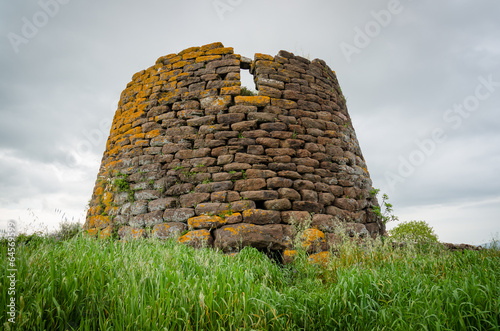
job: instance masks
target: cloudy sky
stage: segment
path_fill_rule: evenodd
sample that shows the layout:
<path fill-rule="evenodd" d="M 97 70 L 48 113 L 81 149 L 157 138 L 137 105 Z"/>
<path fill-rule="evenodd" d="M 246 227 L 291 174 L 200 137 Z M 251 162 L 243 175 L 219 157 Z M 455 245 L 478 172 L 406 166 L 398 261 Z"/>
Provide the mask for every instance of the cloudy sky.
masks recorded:
<path fill-rule="evenodd" d="M 163 1 L 30 0 L 26 1 L 1 1 L 0 9 L 0 228 L 5 228 L 8 220 L 17 220 L 21 230 L 56 226 L 63 218 L 83 220 L 119 96 L 134 73 L 153 65 L 159 56 L 217 41 L 250 58 L 257 52 L 274 55 L 282 49 L 310 58 L 324 59 L 337 74 L 375 187 L 389 195 L 395 213 L 402 221 L 424 220 L 433 226 L 441 241 L 479 244 L 488 241 L 500 231 L 500 2 L 493 0 L 471 1 L 462 0 L 422 1 L 401 0 L 317 1 L 278 0 L 205 0 Z"/>

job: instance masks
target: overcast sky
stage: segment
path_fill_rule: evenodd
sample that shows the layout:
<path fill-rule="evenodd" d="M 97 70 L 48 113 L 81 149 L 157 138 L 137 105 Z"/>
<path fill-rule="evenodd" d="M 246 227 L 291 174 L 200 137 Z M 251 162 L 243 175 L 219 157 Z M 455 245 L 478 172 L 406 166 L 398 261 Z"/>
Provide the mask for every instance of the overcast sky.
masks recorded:
<path fill-rule="evenodd" d="M 37 1 L 1 1 L 0 9 L 0 228 L 5 228 L 9 219 L 17 220 L 21 229 L 58 225 L 62 217 L 84 220 L 86 206 L 90 198 L 119 96 L 134 73 L 153 65 L 158 57 L 190 47 L 219 41 L 239 54 L 252 58 L 256 52 L 274 55 L 282 49 L 313 59 L 322 58 L 337 74 L 374 186 L 388 195 L 401 221 L 424 220 L 433 226 L 441 241 L 479 244 L 488 241 L 500 231 L 500 4 L 497 0 L 387 1 L 206 0 L 152 1 L 41 0 Z"/>

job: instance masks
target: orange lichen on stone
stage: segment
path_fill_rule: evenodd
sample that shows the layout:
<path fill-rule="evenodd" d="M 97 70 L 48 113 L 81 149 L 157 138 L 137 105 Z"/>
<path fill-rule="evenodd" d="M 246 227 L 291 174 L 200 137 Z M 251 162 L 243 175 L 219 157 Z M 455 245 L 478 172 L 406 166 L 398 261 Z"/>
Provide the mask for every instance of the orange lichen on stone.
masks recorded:
<path fill-rule="evenodd" d="M 109 225 L 111 220 L 109 216 L 95 215 L 88 218 L 88 228 L 103 228 Z"/>
<path fill-rule="evenodd" d="M 325 251 L 310 255 L 308 259 L 310 263 L 320 265 L 324 267 L 327 266 L 331 258 L 331 253 L 328 251 Z"/>
<path fill-rule="evenodd" d="M 124 133 L 126 135 L 132 135 L 137 134 L 142 132 L 141 127 L 138 127 L 131 129 Z"/>
<path fill-rule="evenodd" d="M 201 46 L 199 49 L 201 51 L 206 51 L 211 50 L 217 48 L 222 48 L 225 46 L 220 42 L 216 42 L 214 43 L 213 43 Z"/>
<path fill-rule="evenodd" d="M 241 87 L 239 86 L 233 86 L 231 87 L 222 87 L 221 90 L 220 94 L 223 95 L 239 95 L 241 92 Z"/>
<path fill-rule="evenodd" d="M 130 123 L 126 123 L 122 126 L 119 128 L 118 132 L 119 134 L 123 134 L 132 128 L 131 121 Z"/>
<path fill-rule="evenodd" d="M 236 96 L 235 98 L 235 102 L 236 104 L 251 105 L 259 107 L 263 107 L 269 104 L 270 104 L 270 98 L 266 96 Z"/>
<path fill-rule="evenodd" d="M 146 138 L 146 135 L 143 133 L 139 133 L 135 134 L 129 137 L 128 139 L 133 143 L 137 140 L 140 140 Z M 158 131 L 157 129 L 156 131 Z M 118 144 L 118 141 L 117 142 Z"/>
<path fill-rule="evenodd" d="M 148 139 L 154 138 L 160 135 L 160 130 L 156 129 L 157 130 L 153 130 L 149 132 L 145 135 L 145 138 Z"/>
<path fill-rule="evenodd" d="M 219 55 L 228 54 L 232 54 L 234 53 L 234 49 L 232 47 L 229 47 L 225 48 L 218 48 L 210 50 L 208 50 L 204 53 L 207 55 Z"/>
<path fill-rule="evenodd" d="M 290 263 L 294 260 L 297 254 L 297 251 L 295 250 L 284 250 L 283 253 L 283 261 L 285 264 Z"/>
<path fill-rule="evenodd" d="M 301 237 L 302 243 L 302 247 L 307 250 L 311 248 L 311 246 L 315 246 L 320 245 L 325 242 L 325 234 L 321 231 L 317 229 L 312 228 L 310 229 L 306 229 L 302 235 Z"/>
<path fill-rule="evenodd" d="M 273 61 L 274 59 L 274 57 L 270 55 L 260 53 L 256 53 L 254 57 L 255 61 L 262 60 Z"/>
<path fill-rule="evenodd" d="M 206 229 L 217 228 L 225 224 L 227 222 L 224 218 L 217 216 L 201 215 L 203 216 L 200 216 L 189 218 L 187 222 L 188 224 L 189 229 L 201 229 L 205 228 Z"/>
<path fill-rule="evenodd" d="M 172 66 L 173 69 L 181 68 L 185 66 L 185 65 L 189 63 L 186 61 L 181 61 L 174 63 Z"/>
<path fill-rule="evenodd" d="M 209 231 L 205 229 L 200 229 L 202 230 L 194 230 L 187 233 L 179 238 L 178 238 L 177 242 L 198 248 L 203 247 L 209 246 L 213 243 L 213 239 L 211 236 L 210 231 Z"/>
<path fill-rule="evenodd" d="M 196 52 L 200 51 L 200 47 L 196 46 L 192 47 L 190 47 L 179 52 L 178 55 L 181 56 L 185 54 L 190 54 L 188 53 Z"/>
<path fill-rule="evenodd" d="M 112 237 L 113 231 L 113 226 L 111 225 L 100 231 L 99 235 L 99 239 L 110 239 Z"/>
<path fill-rule="evenodd" d="M 204 55 L 204 52 L 189 52 L 191 53 L 187 53 L 182 56 L 183 60 L 187 60 L 196 58 Z"/>
<path fill-rule="evenodd" d="M 195 59 L 195 63 L 205 62 L 217 60 L 221 59 L 223 57 L 220 55 L 210 55 L 208 56 L 200 56 Z"/>
<path fill-rule="evenodd" d="M 234 235 L 239 235 L 239 233 L 241 230 L 245 230 L 248 228 L 254 227 L 255 226 L 254 224 L 240 223 L 233 227 L 234 226 L 228 226 L 224 228 L 224 231 L 226 231 L 230 232 Z"/>

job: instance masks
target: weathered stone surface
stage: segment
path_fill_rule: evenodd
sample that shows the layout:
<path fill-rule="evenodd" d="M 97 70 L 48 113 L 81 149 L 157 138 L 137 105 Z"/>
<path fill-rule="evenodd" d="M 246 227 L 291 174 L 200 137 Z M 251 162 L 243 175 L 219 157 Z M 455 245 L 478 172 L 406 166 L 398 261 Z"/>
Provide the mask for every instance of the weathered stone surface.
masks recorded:
<path fill-rule="evenodd" d="M 334 203 L 334 206 L 338 208 L 352 212 L 356 211 L 356 210 L 358 207 L 358 205 L 355 199 L 341 198 L 337 198 Z"/>
<path fill-rule="evenodd" d="M 189 218 L 187 222 L 188 223 L 188 227 L 190 230 L 197 229 L 207 229 L 209 230 L 217 228 L 222 226 L 226 224 L 226 220 L 223 218 L 218 216 L 214 216 L 202 215 L 204 216 L 200 216 Z"/>
<path fill-rule="evenodd" d="M 270 189 L 289 188 L 293 185 L 293 181 L 289 179 L 281 177 L 273 177 L 275 178 L 271 178 L 267 179 L 267 188 Z"/>
<path fill-rule="evenodd" d="M 294 201 L 293 204 L 293 210 L 306 211 L 310 213 L 313 213 L 318 214 L 322 213 L 324 209 L 323 205 L 320 204 L 316 202 L 304 201 Z"/>
<path fill-rule="evenodd" d="M 240 193 L 242 198 L 257 201 L 262 201 L 278 199 L 279 197 L 279 193 L 273 190 L 260 190 L 258 191 L 248 191 L 242 192 Z"/>
<path fill-rule="evenodd" d="M 199 203 L 195 208 L 196 215 L 216 215 L 224 212 L 229 210 L 229 205 L 226 203 Z"/>
<path fill-rule="evenodd" d="M 180 203 L 182 208 L 185 208 L 194 207 L 199 203 L 207 201 L 210 199 L 210 193 L 191 193 L 184 195 L 180 196 Z"/>
<path fill-rule="evenodd" d="M 326 233 L 325 235 L 328 249 L 334 251 L 338 251 L 342 245 L 343 243 L 343 238 L 341 235 L 334 233 Z"/>
<path fill-rule="evenodd" d="M 290 200 L 286 199 L 287 198 L 283 198 L 281 199 L 277 199 L 265 201 L 264 204 L 265 208 L 269 210 L 279 210 L 279 211 L 292 209 L 291 208 L 292 204 L 291 204 Z"/>
<path fill-rule="evenodd" d="M 311 227 L 315 228 L 323 232 L 332 233 L 338 231 L 341 226 L 341 225 L 339 221 L 335 216 L 324 214 L 317 214 L 313 216 L 312 220 Z"/>
<path fill-rule="evenodd" d="M 256 224 L 273 224 L 281 222 L 281 213 L 278 211 L 268 210 L 252 209 L 248 209 L 243 211 L 243 222 L 247 223 Z"/>
<path fill-rule="evenodd" d="M 277 224 L 265 225 L 260 226 L 260 225 L 241 223 L 234 225 L 228 225 L 216 230 L 215 231 L 215 246 L 225 252 L 238 251 L 247 246 L 250 246 L 262 249 L 281 250 L 289 247 L 292 239 L 289 234 L 291 231 L 285 228 L 286 225 Z"/>
<path fill-rule="evenodd" d="M 162 223 L 164 219 L 163 218 L 163 212 L 162 210 L 158 210 L 158 211 L 151 212 L 147 214 L 144 214 L 144 220 L 145 226 L 149 227 L 153 227 L 154 225 Z"/>
<path fill-rule="evenodd" d="M 346 232 L 346 234 L 350 236 L 351 237 L 358 237 L 358 236 L 362 238 L 367 236 L 369 234 L 364 224 L 356 223 L 347 223 L 345 224 L 344 224 Z"/>
<path fill-rule="evenodd" d="M 254 191 L 262 189 L 266 187 L 267 186 L 266 181 L 265 179 L 259 178 L 255 178 L 253 179 L 239 180 L 235 182 L 234 190 L 237 191 L 241 192 L 246 191 Z"/>
<path fill-rule="evenodd" d="M 322 231 L 315 229 L 306 229 L 303 233 L 300 238 L 302 246 L 302 248 L 306 250 L 306 252 L 311 253 L 315 253 L 328 250 L 325 235 Z"/>
<path fill-rule="evenodd" d="M 332 258 L 332 254 L 328 251 L 323 251 L 315 254 L 311 254 L 308 259 L 312 264 L 316 264 L 321 266 L 326 267 L 331 259 Z"/>
<path fill-rule="evenodd" d="M 148 201 L 142 200 L 140 201 L 136 201 L 131 204 L 130 209 L 130 214 L 133 215 L 138 215 L 147 213 L 148 209 Z"/>
<path fill-rule="evenodd" d="M 120 228 L 118 231 L 118 235 L 119 235 L 121 239 L 128 240 L 141 239 L 147 237 L 147 235 L 145 229 L 138 229 L 128 226 L 127 226 Z"/>
<path fill-rule="evenodd" d="M 289 188 L 279 188 L 278 190 L 279 196 L 280 198 L 284 198 L 293 201 L 297 201 L 301 200 L 301 195 L 296 190 Z"/>
<path fill-rule="evenodd" d="M 185 223 L 175 222 L 164 223 L 158 224 L 153 227 L 152 233 L 153 237 L 160 239 L 165 239 L 176 238 L 180 237 L 183 232 L 187 230 L 187 226 Z"/>
<path fill-rule="evenodd" d="M 195 213 L 194 209 L 190 208 L 179 208 L 177 209 L 166 209 L 164 212 L 163 217 L 166 222 L 187 222 L 187 220 L 195 215 Z"/>
<path fill-rule="evenodd" d="M 311 214 L 309 212 L 305 211 L 282 211 L 281 214 L 282 222 L 286 224 L 297 225 L 303 225 L 311 222 L 312 218 Z"/>
<path fill-rule="evenodd" d="M 190 231 L 184 235 L 178 238 L 178 242 L 195 248 L 212 247 L 214 240 L 209 231 L 205 229 L 200 230 L 196 230 Z"/>
<path fill-rule="evenodd" d="M 154 66 L 135 74 L 123 92 L 113 121 L 89 208 L 85 230 L 93 234 L 129 226 L 139 238 L 157 228 L 157 233 L 166 232 L 166 224 L 176 224 L 174 232 L 184 231 L 188 219 L 202 217 L 205 222 L 190 221 L 194 232 L 189 237 L 195 236 L 193 247 L 202 242 L 211 244 L 213 233 L 228 225 L 252 222 L 258 224 L 288 222 L 297 217 L 302 228 L 308 224 L 317 230 L 332 231 L 332 222 L 351 223 L 348 235 L 385 234 L 385 227 L 371 210 L 378 203 L 369 193 L 372 185 L 335 73 L 321 60 L 309 60 L 285 51 L 275 56 L 256 54 L 253 61 L 234 53 L 233 48 L 214 43 L 161 57 Z M 241 67 L 251 71 L 259 96 L 241 96 Z M 279 244 L 271 244 L 272 249 L 281 249 Z M 248 210 L 258 211 L 251 216 Z M 217 216 L 223 221 L 212 221 Z M 202 231 L 211 229 L 211 234 Z"/>
<path fill-rule="evenodd" d="M 177 204 L 177 199 L 175 198 L 161 198 L 163 199 L 158 199 L 150 201 L 148 205 L 148 207 L 149 211 L 153 212 L 154 211 L 162 210 L 162 211 L 168 208 L 175 208 Z"/>
<path fill-rule="evenodd" d="M 230 204 L 229 209 L 230 211 L 235 212 L 242 212 L 245 210 L 251 209 L 255 209 L 256 207 L 256 205 L 254 201 L 250 200 L 243 200 L 239 201 L 235 201 Z"/>

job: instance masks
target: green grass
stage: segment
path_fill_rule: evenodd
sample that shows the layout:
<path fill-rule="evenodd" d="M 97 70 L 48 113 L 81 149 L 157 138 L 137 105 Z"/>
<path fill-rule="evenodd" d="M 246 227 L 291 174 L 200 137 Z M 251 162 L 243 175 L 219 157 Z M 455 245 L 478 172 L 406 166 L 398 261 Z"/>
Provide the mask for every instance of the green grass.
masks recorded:
<path fill-rule="evenodd" d="M 25 244 L 19 242 L 16 248 L 17 276 L 16 324 L 8 323 L 5 310 L 9 297 L 6 290 L 0 291 L 0 325 L 12 330 L 500 330 L 500 253 L 494 250 L 450 252 L 433 247 L 411 247 L 393 249 L 388 242 L 372 241 L 362 247 L 348 243 L 326 268 L 310 264 L 305 254 L 300 252 L 295 262 L 287 266 L 280 266 L 255 249 L 247 248 L 233 258 L 210 249 L 195 250 L 171 241 L 162 242 L 153 240 L 125 243 L 115 241 L 86 239 L 80 235 L 60 242 L 53 239 L 32 240 Z M 0 248 L 2 258 L 0 282 L 2 289 L 8 288 L 5 240 Z"/>

